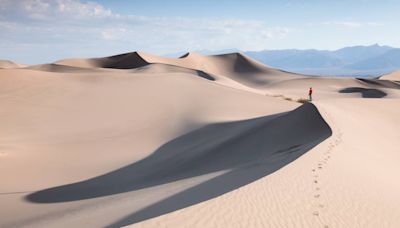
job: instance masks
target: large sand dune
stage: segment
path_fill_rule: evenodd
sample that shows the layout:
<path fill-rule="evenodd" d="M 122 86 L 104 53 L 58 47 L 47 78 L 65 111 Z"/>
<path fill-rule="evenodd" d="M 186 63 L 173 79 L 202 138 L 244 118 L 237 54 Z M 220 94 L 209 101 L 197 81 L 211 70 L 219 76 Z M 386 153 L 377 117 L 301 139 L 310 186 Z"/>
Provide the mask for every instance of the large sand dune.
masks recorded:
<path fill-rule="evenodd" d="M 378 80 L 307 77 L 282 71 L 265 66 L 239 53 L 211 56 L 189 53 L 177 59 L 160 57 L 137 52 L 102 58 L 60 60 L 55 63 L 0 70 L 0 178 L 3 182 L 0 186 L 0 227 L 117 227 L 131 224 L 141 227 L 346 227 L 399 227 L 400 213 L 396 206 L 400 203 L 400 187 L 395 180 L 400 159 L 397 153 L 399 136 L 400 96 L 399 85 L 392 81 Z M 310 85 L 315 89 L 314 104 L 300 104 L 295 100 L 306 97 Z"/>
<path fill-rule="evenodd" d="M 169 58 L 157 56 L 141 52 L 133 52 L 114 56 L 101 58 L 83 59 L 70 59 L 57 61 L 56 64 L 78 67 L 87 67 L 123 69 L 132 69 L 146 66 L 150 64 L 161 64 L 169 66 L 174 66 L 185 69 L 189 69 L 203 72 L 214 76 L 221 80 L 228 81 L 236 81 L 242 85 L 256 89 L 262 88 L 266 85 L 278 81 L 302 77 L 299 75 L 268 67 L 240 53 L 236 53 L 211 56 L 206 56 L 196 53 L 188 53 L 179 58 Z"/>

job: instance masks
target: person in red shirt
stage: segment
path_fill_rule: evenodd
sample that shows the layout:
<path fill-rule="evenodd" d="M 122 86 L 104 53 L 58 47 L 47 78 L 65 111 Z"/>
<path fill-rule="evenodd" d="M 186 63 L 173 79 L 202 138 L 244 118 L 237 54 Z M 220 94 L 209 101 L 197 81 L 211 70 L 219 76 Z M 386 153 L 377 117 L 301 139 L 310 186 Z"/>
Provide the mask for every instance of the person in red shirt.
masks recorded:
<path fill-rule="evenodd" d="M 313 91 L 312 87 L 310 87 L 309 91 L 308 95 L 309 93 L 309 101 L 312 101 L 312 97 Z"/>

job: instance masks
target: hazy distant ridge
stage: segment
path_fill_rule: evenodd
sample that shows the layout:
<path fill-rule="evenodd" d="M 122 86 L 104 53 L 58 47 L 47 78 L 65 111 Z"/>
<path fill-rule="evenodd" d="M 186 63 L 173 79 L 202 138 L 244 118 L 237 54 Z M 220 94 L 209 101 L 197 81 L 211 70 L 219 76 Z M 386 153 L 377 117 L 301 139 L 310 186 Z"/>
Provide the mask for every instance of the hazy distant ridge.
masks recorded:
<path fill-rule="evenodd" d="M 249 56 L 268 65 L 285 70 L 310 74 L 341 75 L 378 75 L 400 69 L 400 49 L 387 46 L 381 46 L 376 44 L 369 46 L 360 46 L 346 47 L 335 51 L 319 50 L 309 49 L 311 50 L 297 50 L 293 49 L 283 50 L 274 50 L 252 51 L 244 52 Z"/>

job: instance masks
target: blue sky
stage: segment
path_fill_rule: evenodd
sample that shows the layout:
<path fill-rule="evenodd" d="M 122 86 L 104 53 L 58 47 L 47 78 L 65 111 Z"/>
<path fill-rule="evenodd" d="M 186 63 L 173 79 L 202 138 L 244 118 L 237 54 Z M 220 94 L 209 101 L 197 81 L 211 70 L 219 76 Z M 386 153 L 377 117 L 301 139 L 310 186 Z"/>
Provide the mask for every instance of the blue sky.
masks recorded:
<path fill-rule="evenodd" d="M 359 0 L 350 1 L 310 0 L 297 1 L 291 0 L 272 1 L 262 0 L 245 1 L 233 0 L 171 1 L 101 0 L 94 1 L 76 0 L 0 0 L 0 59 L 8 59 L 23 63 L 36 63 L 51 62 L 61 58 L 103 56 L 139 50 L 156 54 L 164 54 L 207 49 L 214 50 L 236 48 L 242 50 L 285 49 L 293 48 L 300 49 L 337 49 L 345 46 L 378 44 L 400 47 L 400 35 L 398 13 L 400 9 L 400 1 L 389 0 L 385 1 Z"/>

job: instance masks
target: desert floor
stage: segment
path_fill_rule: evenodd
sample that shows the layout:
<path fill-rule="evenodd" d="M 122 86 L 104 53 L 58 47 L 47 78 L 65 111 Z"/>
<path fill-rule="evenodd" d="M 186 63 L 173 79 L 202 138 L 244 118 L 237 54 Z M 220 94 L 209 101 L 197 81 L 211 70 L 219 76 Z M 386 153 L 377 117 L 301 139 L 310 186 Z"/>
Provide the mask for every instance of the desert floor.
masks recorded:
<path fill-rule="evenodd" d="M 129 225 L 133 227 L 391 227 L 400 227 L 400 86 L 398 72 L 375 79 L 316 77 L 289 73 L 263 65 L 239 53 L 211 56 L 189 53 L 179 58 L 165 58 L 145 53 L 134 52 L 111 57 L 87 59 L 68 59 L 49 64 L 26 66 L 7 61 L 0 62 L 0 227 L 119 227 Z M 298 99 L 307 98 L 309 87 L 314 87 L 313 101 L 303 103 Z"/>

